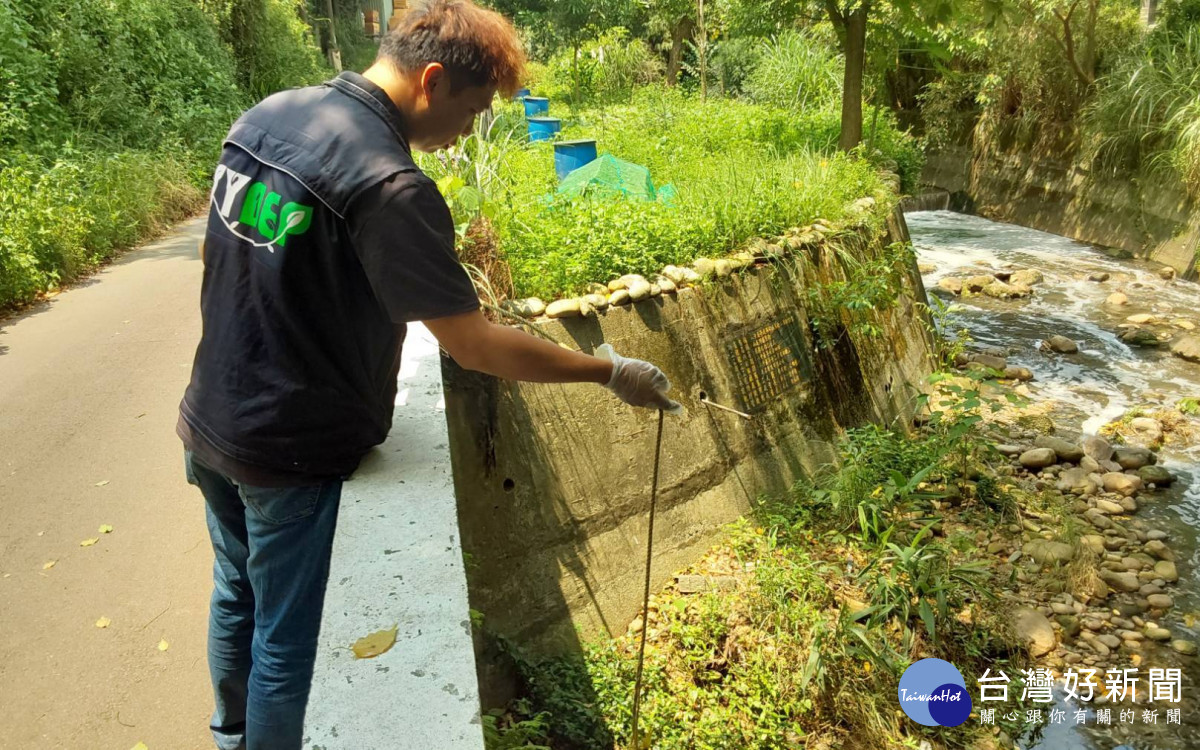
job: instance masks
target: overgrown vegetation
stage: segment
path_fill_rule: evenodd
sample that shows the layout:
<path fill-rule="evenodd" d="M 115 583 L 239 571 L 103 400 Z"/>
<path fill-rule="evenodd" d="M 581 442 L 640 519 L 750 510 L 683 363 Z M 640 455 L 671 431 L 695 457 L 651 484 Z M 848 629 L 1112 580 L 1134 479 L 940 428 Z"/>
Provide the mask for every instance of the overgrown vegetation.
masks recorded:
<path fill-rule="evenodd" d="M 51 0 L 34 3 L 0 0 L 0 217 L 0 308 L 26 301 L 93 268 L 119 250 L 156 233 L 202 206 L 204 191 L 224 133 L 246 105 L 274 89 L 315 81 L 326 74 L 292 0 L 160 3 L 143 0 Z"/>
<path fill-rule="evenodd" d="M 934 410 L 938 417 L 917 437 L 873 425 L 849 431 L 841 441 L 837 464 L 795 487 L 790 496 L 763 501 L 754 519 L 733 523 L 725 540 L 689 570 L 721 584 L 699 593 L 683 593 L 673 584 L 653 597 L 648 613 L 623 637 L 590 642 L 581 661 L 522 662 L 531 697 L 505 719 L 513 723 L 549 715 L 549 733 L 538 738 L 554 748 L 629 748 L 631 694 L 640 628 L 649 628 L 641 725 L 655 748 L 678 749 L 833 747 L 917 747 L 925 730 L 897 716 L 894 685 L 910 662 L 927 657 L 947 658 L 966 674 L 1001 668 L 1014 675 L 1026 662 L 1008 634 L 1003 602 L 993 592 L 1006 588 L 977 542 L 1008 490 L 987 467 L 992 455 L 986 440 L 977 437 L 980 384 L 969 386 Z M 964 747 L 980 737 L 980 727 L 970 722 L 957 729 L 936 731 L 937 741 L 949 747 Z"/>

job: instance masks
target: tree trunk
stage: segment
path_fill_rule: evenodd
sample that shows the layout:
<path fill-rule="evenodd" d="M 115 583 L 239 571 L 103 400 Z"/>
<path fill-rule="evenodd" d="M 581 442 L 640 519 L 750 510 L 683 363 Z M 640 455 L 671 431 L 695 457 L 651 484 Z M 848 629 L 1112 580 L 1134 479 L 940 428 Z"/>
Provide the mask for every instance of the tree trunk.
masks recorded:
<path fill-rule="evenodd" d="M 1157 0 L 1142 0 L 1141 5 L 1141 11 L 1140 18 L 1145 27 L 1151 27 L 1156 23 L 1157 7 Z"/>
<path fill-rule="evenodd" d="M 844 43 L 845 61 L 841 125 L 839 148 L 845 151 L 851 150 L 861 142 L 863 126 L 862 103 L 862 94 L 865 63 L 865 47 L 868 11 L 869 7 L 867 2 L 863 2 L 859 7 L 843 15 L 845 31 Z"/>
<path fill-rule="evenodd" d="M 334 14 L 332 0 L 326 0 L 326 12 L 328 17 L 329 33 L 329 38 L 328 59 L 331 66 L 336 72 L 341 72 L 342 68 L 340 49 L 337 40 L 334 25 Z"/>
<path fill-rule="evenodd" d="M 683 42 L 693 33 L 694 23 L 691 18 L 683 18 L 678 21 L 672 29 L 671 36 L 671 47 L 668 60 L 667 73 L 667 84 L 674 87 L 677 83 L 681 65 Z"/>

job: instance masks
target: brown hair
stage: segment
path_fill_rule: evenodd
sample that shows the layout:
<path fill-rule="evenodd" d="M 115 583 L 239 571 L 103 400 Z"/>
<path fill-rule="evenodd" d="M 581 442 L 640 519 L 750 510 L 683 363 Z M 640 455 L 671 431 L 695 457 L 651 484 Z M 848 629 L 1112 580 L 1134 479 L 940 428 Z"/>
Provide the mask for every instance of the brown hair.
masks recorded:
<path fill-rule="evenodd" d="M 442 64 L 450 74 L 452 91 L 466 85 L 480 86 L 495 85 L 503 95 L 511 96 L 520 85 L 524 71 L 525 54 L 511 22 L 499 13 L 479 7 L 469 0 L 430 0 L 425 5 L 409 11 L 394 30 L 388 33 L 381 44 L 378 59 L 386 61 L 405 72 L 412 72 L 434 62 Z"/>

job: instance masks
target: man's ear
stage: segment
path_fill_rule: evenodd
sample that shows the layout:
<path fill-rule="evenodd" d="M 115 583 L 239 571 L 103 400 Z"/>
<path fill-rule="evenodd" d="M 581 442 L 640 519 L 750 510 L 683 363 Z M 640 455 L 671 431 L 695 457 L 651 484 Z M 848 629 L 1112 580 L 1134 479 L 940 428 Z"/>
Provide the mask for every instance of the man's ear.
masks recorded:
<path fill-rule="evenodd" d="M 431 99 L 435 89 L 444 86 L 448 85 L 448 76 L 447 72 L 442 64 L 437 62 L 431 62 L 424 67 L 421 74 L 421 89 L 427 99 Z"/>

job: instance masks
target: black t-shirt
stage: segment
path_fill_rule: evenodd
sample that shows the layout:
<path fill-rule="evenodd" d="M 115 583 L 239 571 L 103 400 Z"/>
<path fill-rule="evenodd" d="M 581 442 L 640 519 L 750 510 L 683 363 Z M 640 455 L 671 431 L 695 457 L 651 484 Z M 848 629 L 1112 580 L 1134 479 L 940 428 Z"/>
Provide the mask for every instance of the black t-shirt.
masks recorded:
<path fill-rule="evenodd" d="M 456 257 L 452 216 L 433 182 L 414 167 L 343 191 L 352 196 L 339 214 L 326 204 L 320 189 L 330 177 L 344 181 L 355 177 L 338 171 L 339 157 L 326 138 L 318 159 L 301 160 L 282 146 L 256 153 L 228 140 L 214 178 L 206 240 L 201 304 L 203 333 L 181 409 L 180 436 L 201 459 L 240 482 L 281 485 L 350 474 L 365 453 L 386 438 L 391 426 L 404 324 L 469 312 L 480 306 L 472 283 Z M 379 104 L 357 107 L 335 88 L 315 101 L 340 106 L 337 119 L 313 111 L 312 117 L 338 120 L 337 149 L 355 149 L 356 139 L 401 132 L 399 113 L 383 91 L 359 76 L 343 77 Z M 296 144 L 314 139 L 315 125 L 301 137 L 295 136 L 295 122 L 306 123 L 304 103 L 290 110 L 287 136 Z M 390 119 L 385 130 L 370 117 Z M 316 176 L 301 175 L 296 163 Z"/>

